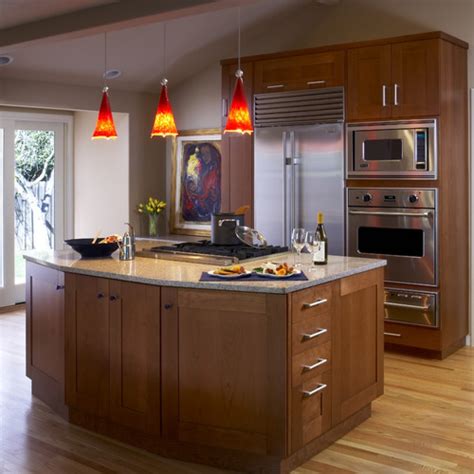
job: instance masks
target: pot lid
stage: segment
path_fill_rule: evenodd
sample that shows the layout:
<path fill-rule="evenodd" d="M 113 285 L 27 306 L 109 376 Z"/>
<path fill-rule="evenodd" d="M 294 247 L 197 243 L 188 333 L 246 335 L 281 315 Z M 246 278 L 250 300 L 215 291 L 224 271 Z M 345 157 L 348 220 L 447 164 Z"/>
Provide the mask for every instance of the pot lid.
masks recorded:
<path fill-rule="evenodd" d="M 256 230 L 246 226 L 236 226 L 235 230 L 235 234 L 240 241 L 249 246 L 256 248 L 262 248 L 267 246 L 267 241 L 261 233 Z"/>

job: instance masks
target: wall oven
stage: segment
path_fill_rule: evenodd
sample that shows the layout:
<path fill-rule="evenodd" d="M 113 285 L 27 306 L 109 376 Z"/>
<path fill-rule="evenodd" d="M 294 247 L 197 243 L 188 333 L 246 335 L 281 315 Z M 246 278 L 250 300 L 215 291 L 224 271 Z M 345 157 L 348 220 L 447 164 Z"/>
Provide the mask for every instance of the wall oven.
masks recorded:
<path fill-rule="evenodd" d="M 375 123 L 351 123 L 346 125 L 346 136 L 347 178 L 359 178 L 437 179 L 437 123 L 435 118 L 428 120 L 383 122 Z"/>
<path fill-rule="evenodd" d="M 433 189 L 372 188 L 372 189 L 349 188 L 347 192 L 347 236 L 346 243 L 348 256 L 385 258 L 388 262 L 385 272 L 385 281 L 430 286 L 437 286 L 438 281 L 437 258 L 438 249 L 437 234 L 437 190 Z"/>

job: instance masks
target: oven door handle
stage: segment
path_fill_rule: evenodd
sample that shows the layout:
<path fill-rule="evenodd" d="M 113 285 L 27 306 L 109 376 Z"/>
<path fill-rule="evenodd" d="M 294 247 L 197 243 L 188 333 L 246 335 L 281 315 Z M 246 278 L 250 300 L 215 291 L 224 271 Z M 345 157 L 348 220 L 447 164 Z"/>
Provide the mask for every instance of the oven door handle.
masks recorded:
<path fill-rule="evenodd" d="M 406 304 L 402 303 L 390 302 L 384 302 L 384 306 L 387 307 L 402 308 L 418 310 L 422 311 L 426 311 L 430 310 L 431 306 L 430 305 L 422 306 Z"/>
<path fill-rule="evenodd" d="M 416 213 L 410 212 L 395 212 L 373 211 L 361 211 L 349 210 L 349 215 L 359 215 L 388 216 L 392 216 L 415 217 L 423 217 L 427 218 L 431 217 L 432 213 L 431 211 L 427 212 Z"/>

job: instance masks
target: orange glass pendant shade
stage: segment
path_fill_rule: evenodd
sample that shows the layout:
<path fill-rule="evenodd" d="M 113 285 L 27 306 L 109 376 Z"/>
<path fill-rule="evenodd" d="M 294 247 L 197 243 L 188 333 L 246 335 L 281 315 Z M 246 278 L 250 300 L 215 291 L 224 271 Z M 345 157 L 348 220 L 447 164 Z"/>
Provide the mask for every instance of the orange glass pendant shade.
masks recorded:
<path fill-rule="evenodd" d="M 108 96 L 108 87 L 104 87 L 103 92 L 102 99 L 100 107 L 97 121 L 95 129 L 93 134 L 92 139 L 97 139 L 101 138 L 108 139 L 113 139 L 117 138 L 117 133 L 115 127 Z"/>
<path fill-rule="evenodd" d="M 178 134 L 171 106 L 168 95 L 167 86 L 167 81 L 165 78 L 162 82 L 162 87 L 159 101 L 151 133 L 151 137 L 162 136 L 160 137 L 177 136 Z"/>
<path fill-rule="evenodd" d="M 252 134 L 253 130 L 253 127 L 243 85 L 242 71 L 238 70 L 236 74 L 237 78 L 232 101 L 231 104 L 224 133 Z"/>

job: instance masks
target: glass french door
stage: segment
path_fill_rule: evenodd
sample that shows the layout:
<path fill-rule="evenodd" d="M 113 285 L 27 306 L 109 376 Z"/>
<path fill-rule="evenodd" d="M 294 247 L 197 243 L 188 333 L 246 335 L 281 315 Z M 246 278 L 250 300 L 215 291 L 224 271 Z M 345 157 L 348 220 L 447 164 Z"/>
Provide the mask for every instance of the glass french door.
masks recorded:
<path fill-rule="evenodd" d="M 0 178 L 3 185 L 3 190 L 0 203 L 1 220 L 0 227 L 0 307 L 14 304 L 25 300 L 25 268 L 24 253 L 33 250 L 49 250 L 62 248 L 64 233 L 64 169 L 65 125 L 61 123 L 50 123 L 42 121 L 0 120 L 0 158 L 2 162 Z"/>

